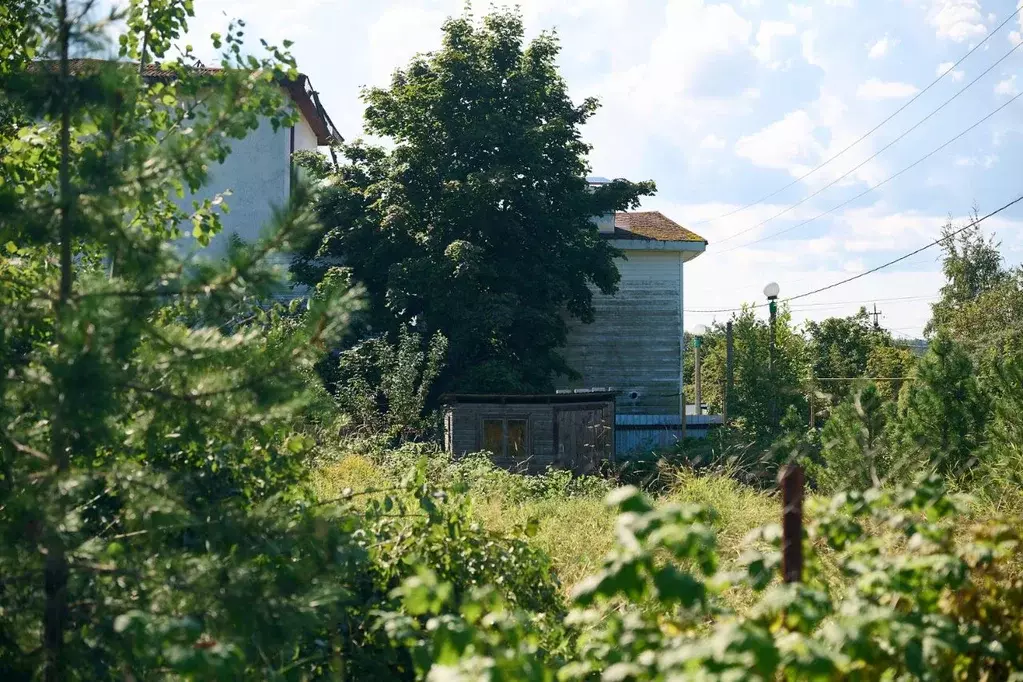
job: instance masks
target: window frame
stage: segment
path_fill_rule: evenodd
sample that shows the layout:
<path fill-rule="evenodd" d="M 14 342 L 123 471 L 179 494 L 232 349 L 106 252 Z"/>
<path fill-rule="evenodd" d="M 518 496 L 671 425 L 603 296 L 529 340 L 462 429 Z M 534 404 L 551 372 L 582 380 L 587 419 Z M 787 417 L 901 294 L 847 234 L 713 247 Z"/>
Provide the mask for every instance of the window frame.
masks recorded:
<path fill-rule="evenodd" d="M 523 447 L 520 455 L 514 456 L 518 459 L 528 459 L 531 455 L 531 420 L 528 415 L 520 417 L 483 415 L 479 416 L 479 442 L 480 450 L 490 452 L 493 456 L 506 458 L 510 457 L 509 450 L 509 422 L 520 422 L 524 423 Z M 486 422 L 500 422 L 502 426 L 501 452 L 494 452 L 486 447 Z"/>

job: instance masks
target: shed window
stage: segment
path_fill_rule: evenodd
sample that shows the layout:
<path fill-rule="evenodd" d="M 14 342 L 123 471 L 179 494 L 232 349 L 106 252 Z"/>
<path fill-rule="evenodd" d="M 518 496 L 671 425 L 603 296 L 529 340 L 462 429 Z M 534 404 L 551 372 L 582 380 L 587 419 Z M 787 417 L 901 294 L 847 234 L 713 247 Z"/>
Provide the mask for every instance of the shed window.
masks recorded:
<path fill-rule="evenodd" d="M 528 456 L 528 419 L 499 419 L 487 418 L 482 420 L 482 449 L 499 456 L 519 458 Z"/>
<path fill-rule="evenodd" d="M 527 420 L 507 420 L 507 455 L 514 457 L 522 457 L 526 455 L 526 444 Z"/>
<path fill-rule="evenodd" d="M 503 420 L 497 419 L 484 419 L 482 425 L 483 440 L 482 445 L 483 449 L 491 452 L 495 454 L 504 454 L 504 427 Z"/>

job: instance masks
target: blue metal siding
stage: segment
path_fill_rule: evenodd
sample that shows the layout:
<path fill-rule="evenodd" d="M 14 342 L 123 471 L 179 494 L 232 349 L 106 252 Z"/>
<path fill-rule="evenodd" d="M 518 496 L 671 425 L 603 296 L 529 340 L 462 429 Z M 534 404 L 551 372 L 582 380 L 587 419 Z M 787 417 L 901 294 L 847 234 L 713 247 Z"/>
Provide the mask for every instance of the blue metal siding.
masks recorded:
<path fill-rule="evenodd" d="M 670 448 L 675 446 L 681 436 L 678 417 L 673 415 L 627 414 L 617 414 L 616 419 L 615 439 L 616 451 L 620 456 L 639 452 Z M 722 417 L 718 415 L 688 415 L 686 421 L 686 438 L 705 438 L 711 429 L 722 423 Z"/>

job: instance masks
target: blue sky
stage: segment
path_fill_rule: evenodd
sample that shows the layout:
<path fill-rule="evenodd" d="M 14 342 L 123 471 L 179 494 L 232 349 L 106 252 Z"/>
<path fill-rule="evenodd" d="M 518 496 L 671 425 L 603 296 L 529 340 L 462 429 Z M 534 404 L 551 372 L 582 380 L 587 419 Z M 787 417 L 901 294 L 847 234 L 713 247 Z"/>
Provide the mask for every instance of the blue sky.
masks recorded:
<path fill-rule="evenodd" d="M 904 168 L 991 112 L 1023 88 L 1023 49 L 1018 50 L 927 122 L 843 180 L 779 218 L 751 228 L 851 170 L 943 103 L 1017 44 L 1023 27 L 1017 16 L 955 70 L 877 132 L 832 163 L 768 201 L 717 221 L 704 222 L 785 186 L 859 137 L 929 84 L 1017 9 L 1016 0 L 849 0 L 712 2 L 697 0 L 521 0 L 528 32 L 556 29 L 562 43 L 561 68 L 574 97 L 597 96 L 603 107 L 583 132 L 594 146 L 591 161 L 595 175 L 656 180 L 659 194 L 644 201 L 643 208 L 659 210 L 710 240 L 707 252 L 686 266 L 686 308 L 729 308 L 761 298 L 760 290 L 770 279 L 781 283 L 783 297 L 816 288 L 872 267 L 936 238 L 949 213 L 961 221 L 975 203 L 983 215 L 1023 192 L 1023 97 L 953 144 L 882 187 L 827 216 L 776 237 L 770 236 L 826 211 Z M 438 47 L 442 20 L 463 10 L 464 0 L 395 0 L 371 3 L 353 0 L 197 0 L 191 41 L 223 28 L 229 16 L 247 19 L 249 36 L 295 40 L 293 51 L 343 134 L 350 139 L 361 134 L 360 86 L 386 84 L 391 71 L 416 53 Z M 904 335 L 919 335 L 942 281 L 935 248 L 893 268 L 793 304 L 797 319 L 844 315 L 877 301 L 885 325 Z M 1001 238 L 1009 263 L 1023 261 L 1022 203 L 984 224 Z M 728 314 L 689 314 L 687 327 Z M 491 4 L 476 1 L 477 14 Z"/>

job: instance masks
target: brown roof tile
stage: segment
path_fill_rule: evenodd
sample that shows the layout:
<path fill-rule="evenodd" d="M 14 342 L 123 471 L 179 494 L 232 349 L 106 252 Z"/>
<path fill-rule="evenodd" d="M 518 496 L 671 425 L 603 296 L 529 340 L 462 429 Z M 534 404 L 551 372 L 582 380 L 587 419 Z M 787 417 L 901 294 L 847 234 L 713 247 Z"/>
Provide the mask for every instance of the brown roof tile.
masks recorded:
<path fill-rule="evenodd" d="M 662 241 L 702 242 L 706 244 L 706 239 L 678 224 L 657 211 L 646 211 L 644 212 L 616 212 L 615 217 L 615 231 L 614 238 L 619 239 L 640 239 Z"/>

